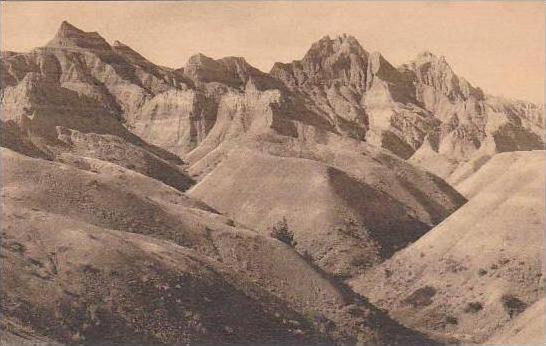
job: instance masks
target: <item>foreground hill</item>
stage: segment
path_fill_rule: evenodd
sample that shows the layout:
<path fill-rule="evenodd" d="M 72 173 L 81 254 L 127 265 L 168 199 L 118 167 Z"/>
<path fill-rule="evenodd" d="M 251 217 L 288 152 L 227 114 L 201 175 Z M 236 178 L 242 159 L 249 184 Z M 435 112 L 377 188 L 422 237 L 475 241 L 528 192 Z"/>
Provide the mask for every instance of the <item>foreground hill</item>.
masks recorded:
<path fill-rule="evenodd" d="M 497 334 L 500 329 L 543 297 L 543 285 L 544 175 L 544 151 L 501 153 L 481 168 L 469 182 L 472 188 L 468 190 L 470 201 L 419 240 L 367 274 L 353 281 L 352 286 L 357 292 L 366 293 L 371 301 L 388 310 L 391 315 L 404 324 L 435 336 L 469 342 L 483 342 Z M 472 181 L 490 183 L 473 185 Z"/>
<path fill-rule="evenodd" d="M 3 267 L 2 307 L 3 315 L 17 320 L 62 343 L 170 344 L 195 343 L 199 344 L 222 343 L 252 344 L 259 343 L 304 343 L 313 341 L 313 332 L 304 318 L 291 311 L 265 291 L 251 284 L 219 263 L 180 247 L 146 237 L 100 228 L 50 213 L 21 208 L 11 209 L 8 203 L 3 216 Z"/>
<path fill-rule="evenodd" d="M 174 284 L 158 278 L 143 282 L 158 287 L 156 300 L 152 288 L 144 287 L 142 292 L 153 296 L 145 301 L 126 290 L 139 282 L 125 276 L 146 277 L 149 268 L 159 275 L 171 268 L 184 272 L 185 255 L 198 260 L 205 270 L 235 275 L 239 281 L 230 283 L 234 290 L 249 295 L 245 287 L 260 292 L 248 302 L 231 302 L 242 306 L 223 313 L 230 305 L 208 295 L 203 306 L 185 307 L 201 319 L 194 323 L 209 324 L 221 323 L 212 317 L 219 313 L 227 319 L 247 314 L 243 309 L 257 309 L 259 317 L 250 314 L 249 321 L 256 317 L 264 327 L 238 326 L 248 331 L 239 331 L 235 326 L 245 321 L 229 324 L 226 333 L 239 342 L 255 343 L 272 342 L 271 335 L 277 334 L 277 328 L 285 329 L 287 341 L 301 343 L 321 339 L 328 343 L 351 344 L 357 342 L 380 342 L 384 344 L 428 344 L 427 339 L 401 326 L 361 298 L 314 267 L 287 245 L 273 238 L 261 236 L 234 223 L 202 203 L 192 200 L 179 191 L 148 177 L 108 162 L 65 154 L 61 159 L 70 165 L 31 158 L 4 149 L 2 153 L 3 169 L 4 229 L 3 242 L 7 260 L 2 310 L 22 328 L 33 329 L 58 341 L 65 342 L 69 332 L 58 325 L 68 324 L 73 315 L 60 315 L 47 321 L 23 319 L 24 311 L 10 301 L 26 301 L 33 306 L 41 306 L 48 315 L 56 309 L 54 302 L 32 300 L 42 280 L 67 290 L 55 289 L 56 295 L 65 302 L 81 298 L 80 309 L 93 309 L 91 297 L 118 294 L 125 297 L 120 304 L 129 304 L 136 309 L 151 309 L 156 303 L 162 309 L 161 297 L 166 300 Z M 62 274 L 87 276 L 103 273 L 116 273 L 99 279 L 124 287 L 113 289 L 105 287 L 98 291 L 73 292 L 66 288 Z M 118 341 L 145 340 L 157 331 L 142 319 L 138 326 L 132 325 L 114 336 Z M 215 340 L 214 332 L 189 329 L 185 332 L 173 330 L 154 341 L 168 344 L 185 335 L 191 340 Z M 112 311 L 109 304 L 106 312 L 122 320 L 134 318 L 125 309 Z M 26 285 L 27 276 L 18 268 L 28 262 L 35 268 L 29 275 L 38 277 Z M 197 283 L 186 287 L 192 294 L 201 296 L 205 291 Z M 209 282 L 204 273 L 207 284 L 225 287 L 223 274 Z M 142 268 L 137 260 L 132 267 L 123 258 L 142 258 Z M 167 324 L 182 311 L 167 312 Z M 135 253 L 135 248 L 154 249 L 154 252 Z M 227 300 L 233 293 L 226 291 L 220 294 Z M 283 304 L 283 310 L 276 310 L 275 304 Z M 79 331 L 87 338 L 92 337 L 84 330 Z M 101 335 L 108 335 L 114 331 L 103 330 Z M 93 340 L 105 342 L 99 334 Z M 140 330 L 141 334 L 134 334 L 133 328 Z M 81 266 L 91 268 L 88 274 Z M 261 307 L 251 307 L 259 301 Z M 247 333 L 255 333 L 255 337 L 249 337 Z M 39 250 L 39 244 L 43 244 L 44 250 Z"/>

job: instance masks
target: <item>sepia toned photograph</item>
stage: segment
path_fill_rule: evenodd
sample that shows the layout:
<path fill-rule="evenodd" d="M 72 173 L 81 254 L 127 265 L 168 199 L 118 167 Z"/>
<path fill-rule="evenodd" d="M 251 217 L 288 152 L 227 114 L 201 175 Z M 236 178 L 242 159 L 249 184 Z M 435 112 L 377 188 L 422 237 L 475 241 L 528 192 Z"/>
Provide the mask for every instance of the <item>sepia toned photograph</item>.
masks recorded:
<path fill-rule="evenodd" d="M 545 80 L 545 2 L 538 1 L 1 1 L 0 6 L 1 51 L 0 66 L 0 346 L 88 345 L 93 346 L 356 346 L 545 345 L 544 292 L 545 184 L 544 84 Z"/>

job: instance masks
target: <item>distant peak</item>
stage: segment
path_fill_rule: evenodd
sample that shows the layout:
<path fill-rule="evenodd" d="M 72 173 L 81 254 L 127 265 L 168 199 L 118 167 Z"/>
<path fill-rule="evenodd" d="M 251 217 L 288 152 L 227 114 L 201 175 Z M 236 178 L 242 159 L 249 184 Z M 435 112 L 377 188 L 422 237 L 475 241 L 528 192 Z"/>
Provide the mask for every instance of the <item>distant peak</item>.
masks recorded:
<path fill-rule="evenodd" d="M 55 36 L 45 47 L 64 48 L 83 48 L 99 50 L 107 50 L 111 49 L 110 45 L 96 32 L 86 32 L 76 27 L 65 20 L 61 24 Z"/>
<path fill-rule="evenodd" d="M 198 64 L 209 63 L 214 62 L 214 59 L 211 58 L 199 52 L 199 53 L 192 55 L 188 60 L 187 64 L 191 65 Z"/>
<path fill-rule="evenodd" d="M 76 27 L 67 21 L 65 19 L 61 24 L 58 30 L 58 34 L 65 34 L 76 33 L 80 34 L 84 33 L 84 31 Z"/>
<path fill-rule="evenodd" d="M 127 58 L 131 61 L 136 63 L 149 62 L 148 60 L 129 46 L 117 40 L 113 42 L 112 48 L 119 54 Z"/>
<path fill-rule="evenodd" d="M 412 62 L 420 64 L 418 63 L 434 62 L 448 65 L 448 64 L 445 57 L 436 55 L 433 53 L 429 51 L 424 51 L 420 53 L 419 53 L 415 59 Z"/>
<path fill-rule="evenodd" d="M 117 40 L 116 39 L 113 43 L 112 47 L 119 48 L 130 48 L 129 46 Z"/>
<path fill-rule="evenodd" d="M 343 33 L 334 37 L 333 40 L 328 34 L 313 44 L 305 56 L 314 60 L 318 57 L 324 57 L 336 54 L 355 54 L 363 56 L 367 56 L 367 52 L 363 48 L 354 36 Z"/>

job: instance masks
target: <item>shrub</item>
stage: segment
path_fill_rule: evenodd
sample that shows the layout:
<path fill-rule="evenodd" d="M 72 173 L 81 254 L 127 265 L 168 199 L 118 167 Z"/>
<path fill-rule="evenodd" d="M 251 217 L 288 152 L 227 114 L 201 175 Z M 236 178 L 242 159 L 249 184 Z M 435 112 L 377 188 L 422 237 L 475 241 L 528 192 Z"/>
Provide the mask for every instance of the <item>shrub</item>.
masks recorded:
<path fill-rule="evenodd" d="M 476 313 L 483 309 L 483 307 L 482 303 L 478 302 L 471 302 L 469 303 L 468 303 L 464 310 L 465 313 Z"/>
<path fill-rule="evenodd" d="M 386 268 L 385 267 L 384 272 L 386 278 L 390 278 L 392 275 L 392 271 L 390 269 Z"/>
<path fill-rule="evenodd" d="M 457 325 L 458 323 L 458 319 L 455 317 L 451 315 L 448 315 L 446 318 L 446 323 L 448 324 Z"/>
<path fill-rule="evenodd" d="M 305 249 L 301 255 L 305 261 L 307 261 L 309 263 L 313 263 L 313 258 L 311 254 L 306 250 Z"/>
<path fill-rule="evenodd" d="M 511 319 L 512 318 L 517 315 L 521 313 L 527 308 L 527 304 L 516 297 L 508 294 L 504 295 L 503 295 L 501 299 L 505 310 L 509 315 Z"/>
<path fill-rule="evenodd" d="M 270 236 L 279 240 L 290 246 L 295 246 L 296 242 L 294 241 L 294 237 L 293 232 L 289 230 L 286 218 L 284 216 L 283 219 L 272 226 L 270 232 Z"/>
<path fill-rule="evenodd" d="M 478 275 L 481 276 L 483 276 L 487 274 L 488 272 L 488 271 L 482 268 L 481 267 L 478 271 Z"/>
<path fill-rule="evenodd" d="M 414 291 L 414 292 L 404 299 L 403 303 L 410 305 L 415 308 L 422 307 L 430 305 L 433 301 L 432 299 L 435 295 L 437 291 L 434 287 L 428 286 L 424 286 Z"/>

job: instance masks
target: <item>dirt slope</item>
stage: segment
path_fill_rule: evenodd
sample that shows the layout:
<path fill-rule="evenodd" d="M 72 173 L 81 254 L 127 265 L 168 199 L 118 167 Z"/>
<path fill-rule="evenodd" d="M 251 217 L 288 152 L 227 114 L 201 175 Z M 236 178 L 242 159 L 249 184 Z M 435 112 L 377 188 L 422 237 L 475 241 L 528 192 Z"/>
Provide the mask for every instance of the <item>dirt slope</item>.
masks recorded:
<path fill-rule="evenodd" d="M 544 299 L 541 299 L 531 306 L 524 312 L 507 325 L 501 333 L 485 342 L 486 344 L 499 345 L 543 345 L 545 341 L 544 324 Z"/>
<path fill-rule="evenodd" d="M 237 271 L 246 284 L 258 287 L 304 318 L 300 325 L 308 323 L 329 338 L 341 344 L 351 344 L 357 341 L 368 342 L 380 340 L 385 344 L 417 344 L 428 343 L 427 339 L 400 325 L 324 273 L 314 267 L 287 245 L 275 239 L 262 236 L 233 222 L 202 203 L 191 199 L 179 191 L 146 176 L 105 161 L 65 154 L 60 159 L 71 165 L 29 158 L 5 149 L 2 151 L 3 169 L 3 197 L 8 208 L 27 210 L 22 220 L 35 214 L 45 214 L 63 218 L 65 227 L 80 225 L 94 229 L 114 229 L 127 232 L 129 240 L 135 232 L 194 249 L 196 256 L 207 256 L 207 260 Z M 29 232 L 37 232 L 45 227 L 39 226 L 33 218 Z M 23 286 L 24 278 L 14 278 L 10 281 L 16 280 Z M 118 243 L 114 242 L 111 249 L 118 247 Z M 94 258 L 88 261 L 93 266 Z M 30 327 L 38 328 L 32 323 Z"/>
<path fill-rule="evenodd" d="M 457 190 L 470 199 L 472 198 L 491 185 L 495 183 L 498 179 L 503 179 L 506 175 L 507 179 L 516 172 L 525 176 L 530 174 L 538 169 L 537 165 L 541 160 L 541 156 L 544 156 L 544 151 L 533 151 L 529 152 L 512 152 L 496 155 L 474 174 L 463 180 L 456 185 Z M 534 162 L 529 158 L 534 157 L 539 162 Z"/>
<path fill-rule="evenodd" d="M 104 229 L 51 213 L 18 207 L 14 208 L 7 204 L 4 209 L 2 243 L 4 256 L 2 270 L 3 281 L 2 294 L 2 309 L 4 314 L 31 326 L 53 339 L 65 343 L 83 342 L 92 344 L 103 343 L 131 344 L 184 343 L 210 344 L 219 342 L 240 344 L 305 342 L 312 334 L 303 317 L 291 311 L 269 294 L 219 263 L 199 255 L 193 251 L 147 237 Z"/>
<path fill-rule="evenodd" d="M 314 159 L 273 155 L 255 150 L 233 150 L 211 173 L 189 191 L 190 195 L 203 201 L 241 223 L 268 235 L 270 228 L 279 221 L 286 217 L 290 229 L 294 234 L 298 251 L 314 260 L 321 268 L 341 278 L 352 276 L 388 258 L 394 251 L 417 239 L 433 225 L 465 201 L 461 196 L 438 179 L 434 179 L 393 157 L 377 155 L 358 155 L 348 153 L 344 157 L 341 151 L 334 154 L 327 152 L 322 159 L 316 150 Z"/>
<path fill-rule="evenodd" d="M 500 153 L 469 179 L 480 183 L 476 185 L 470 184 L 471 200 L 419 240 L 367 274 L 350 283 L 356 291 L 367 294 L 371 301 L 388 310 L 391 315 L 406 325 L 444 339 L 453 338 L 469 342 L 483 342 L 497 333 L 499 329 L 542 297 L 543 285 L 544 174 L 544 151 Z"/>

